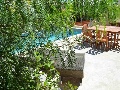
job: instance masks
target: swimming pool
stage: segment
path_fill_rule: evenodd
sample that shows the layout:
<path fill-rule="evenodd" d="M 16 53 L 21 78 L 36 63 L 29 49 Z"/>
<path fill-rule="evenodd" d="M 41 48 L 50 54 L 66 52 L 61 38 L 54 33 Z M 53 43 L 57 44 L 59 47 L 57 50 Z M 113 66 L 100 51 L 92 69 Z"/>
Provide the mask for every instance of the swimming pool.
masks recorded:
<path fill-rule="evenodd" d="M 49 33 L 48 35 L 48 33 L 44 34 L 41 32 L 37 32 L 35 35 L 35 39 L 33 40 L 29 39 L 29 33 L 28 32 L 22 33 L 21 38 L 22 36 L 21 42 L 20 40 L 19 44 L 16 45 L 16 49 L 12 52 L 16 53 L 21 52 L 23 51 L 23 53 L 25 49 L 29 49 L 35 47 L 41 46 L 43 43 L 44 45 L 48 42 L 54 42 L 54 41 L 63 39 L 74 35 L 80 34 L 82 31 L 82 29 L 80 28 L 73 28 L 72 31 L 68 30 L 67 29 L 66 33 L 61 32 L 57 34 L 56 35 L 53 31 L 53 33 Z M 20 47 L 17 45 L 22 45 Z"/>
<path fill-rule="evenodd" d="M 65 36 L 68 37 L 73 36 L 71 35 L 76 35 L 81 33 L 81 30 L 79 29 L 73 29 L 73 31 L 72 32 L 68 31 L 67 31 Z M 56 39 L 55 35 L 54 35 L 50 37 L 49 40 L 53 41 L 57 40 Z M 60 38 L 58 39 L 63 39 L 62 35 L 60 33 Z"/>
<path fill-rule="evenodd" d="M 45 43 L 48 41 L 53 42 L 57 40 L 63 39 L 74 35 L 80 34 L 82 31 L 83 30 L 79 29 L 74 28 L 73 30 L 72 28 L 72 31 L 67 30 L 69 31 L 65 31 L 67 32 L 63 34 L 63 32 L 60 33 L 56 35 L 57 34 L 50 34 L 46 41 L 45 42 L 41 40 L 43 39 L 39 38 L 38 38 L 35 40 L 36 44 L 39 44 L 41 41 Z"/>

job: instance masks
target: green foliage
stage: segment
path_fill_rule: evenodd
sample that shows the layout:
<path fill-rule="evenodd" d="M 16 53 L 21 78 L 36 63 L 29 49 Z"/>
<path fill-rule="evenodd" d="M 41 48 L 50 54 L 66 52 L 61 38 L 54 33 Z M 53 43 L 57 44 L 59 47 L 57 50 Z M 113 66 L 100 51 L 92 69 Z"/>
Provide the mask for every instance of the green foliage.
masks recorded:
<path fill-rule="evenodd" d="M 79 22 L 82 18 L 84 20 L 88 20 L 93 19 L 94 21 L 94 19 L 98 21 L 102 20 L 100 18 L 102 17 L 103 18 L 105 17 L 107 21 L 111 21 L 110 22 L 115 20 L 119 15 L 118 14 L 120 10 L 118 10 L 119 6 L 118 8 L 118 1 L 116 0 L 98 0 L 100 1 L 96 0 L 73 0 L 73 3 L 74 11 L 76 15 L 76 17 L 78 20 Z"/>
<path fill-rule="evenodd" d="M 64 5 L 64 11 L 62 8 L 62 4 L 61 0 L 1 0 L 0 3 L 0 55 L 0 89 L 3 90 L 53 90 L 54 87 L 58 87 L 57 83 L 58 81 L 58 77 L 56 69 L 54 67 L 53 63 L 50 59 L 50 54 L 46 55 L 43 50 L 50 49 L 51 49 L 52 55 L 54 54 L 54 50 L 51 43 L 44 44 L 43 41 L 48 41 L 46 35 L 52 32 L 57 34 L 61 31 L 65 31 L 65 30 L 73 25 L 73 18 L 71 9 L 68 7 L 70 3 L 66 3 L 65 7 Z M 42 49 L 37 47 L 36 46 L 35 39 L 39 39 L 37 38 L 43 39 L 39 45 L 41 46 L 39 47 L 43 47 Z M 41 74 L 46 74 L 47 76 L 45 81 L 40 81 L 40 75 L 43 75 Z M 36 37 L 36 31 L 39 32 L 45 31 L 44 32 L 41 36 L 42 37 Z M 29 35 L 26 37 L 21 37 L 21 34 L 27 32 Z M 57 80 L 52 80 L 55 79 Z"/>
<path fill-rule="evenodd" d="M 63 88 L 65 89 L 63 90 L 77 90 L 77 86 L 73 86 L 69 81 L 68 84 L 67 82 Z"/>
<path fill-rule="evenodd" d="M 118 18 L 117 15 L 120 15 L 119 11 L 120 9 L 119 5 L 118 5 L 111 0 L 99 0 L 101 1 L 93 0 L 72 0 L 74 1 L 69 0 L 65 1 L 57 0 L 0 0 L 0 54 L 0 89 L 3 90 L 35 90 L 33 89 L 42 90 L 51 90 L 55 87 L 58 87 L 58 75 L 56 70 L 54 67 L 53 62 L 51 56 L 55 55 L 57 49 L 53 46 L 51 42 L 49 42 L 48 38 L 52 33 L 56 34 L 56 37 L 60 37 L 58 35 L 61 31 L 66 32 L 66 28 L 67 29 L 74 25 L 74 20 L 76 20 L 75 16 L 79 19 L 84 18 L 82 19 L 88 20 L 91 18 L 96 20 L 99 21 L 104 22 L 105 20 L 110 21 L 112 21 Z M 47 75 L 45 80 L 44 82 L 40 80 L 40 76 L 43 74 Z M 27 36 L 21 37 L 22 33 L 26 33 L 29 35 Z M 35 34 L 39 32 L 43 33 L 39 36 L 35 36 L 37 35 Z M 37 46 L 36 44 L 36 40 L 37 38 L 40 42 Z M 46 54 L 46 49 L 50 53 Z M 71 62 L 70 65 L 72 65 Z M 43 42 L 48 42 L 46 43 Z"/>

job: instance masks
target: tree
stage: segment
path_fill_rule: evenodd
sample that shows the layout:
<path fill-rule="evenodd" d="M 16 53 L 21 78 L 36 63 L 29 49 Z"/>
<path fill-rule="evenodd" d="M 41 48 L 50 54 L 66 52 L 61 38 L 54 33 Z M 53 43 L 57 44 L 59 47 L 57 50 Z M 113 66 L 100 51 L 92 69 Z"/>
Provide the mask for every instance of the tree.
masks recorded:
<path fill-rule="evenodd" d="M 56 71 L 50 58 L 49 54 L 46 56 L 44 52 L 44 48 L 46 51 L 46 48 L 50 48 L 52 52 L 56 52 L 57 51 L 53 49 L 52 44 L 46 39 L 50 36 L 48 35 L 51 33 L 59 33 L 60 31 L 64 31 L 65 33 L 66 28 L 71 27 L 73 24 L 73 18 L 71 9 L 68 7 L 71 3 L 66 3 L 64 10 L 61 8 L 62 4 L 61 0 L 10 0 L 1 0 L 0 3 L 0 32 L 0 61 L 1 59 L 0 66 L 0 89 L 9 90 L 31 90 L 35 89 L 40 90 L 50 90 L 52 87 L 57 85 L 57 82 L 52 82 L 51 79 L 55 77 L 56 77 Z M 40 75 L 45 73 L 47 74 L 47 78 L 43 86 L 42 82 L 39 79 Z M 36 39 L 40 40 L 38 44 L 38 45 L 43 48 L 38 49 L 38 47 L 36 44 Z M 38 33 L 39 32 L 43 32 L 41 36 L 40 37 L 36 37 L 36 33 Z M 25 37 L 21 37 L 22 33 L 26 33 L 29 35 Z M 43 42 L 44 41 L 49 42 L 46 44 Z M 39 39 L 43 39 L 43 41 L 41 40 Z M 43 36 L 49 36 L 45 37 Z"/>
<path fill-rule="evenodd" d="M 101 17 L 104 19 L 104 17 L 105 17 L 107 21 L 112 22 L 119 16 L 118 12 L 120 11 L 118 9 L 119 7 L 117 2 L 119 1 L 115 0 L 73 0 L 73 6 L 74 12 L 76 16 L 76 20 L 79 21 L 81 21 L 81 19 L 85 20 L 89 20 L 91 19 L 95 20 L 100 21 Z"/>

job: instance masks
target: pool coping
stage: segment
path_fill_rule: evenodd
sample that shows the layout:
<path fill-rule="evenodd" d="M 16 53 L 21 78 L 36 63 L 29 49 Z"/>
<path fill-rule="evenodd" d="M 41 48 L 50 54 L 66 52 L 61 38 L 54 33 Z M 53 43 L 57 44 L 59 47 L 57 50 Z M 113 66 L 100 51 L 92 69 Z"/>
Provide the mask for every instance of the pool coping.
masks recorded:
<path fill-rule="evenodd" d="M 74 26 L 70 28 L 81 29 L 83 28 L 83 26 L 75 25 L 74 25 Z"/>

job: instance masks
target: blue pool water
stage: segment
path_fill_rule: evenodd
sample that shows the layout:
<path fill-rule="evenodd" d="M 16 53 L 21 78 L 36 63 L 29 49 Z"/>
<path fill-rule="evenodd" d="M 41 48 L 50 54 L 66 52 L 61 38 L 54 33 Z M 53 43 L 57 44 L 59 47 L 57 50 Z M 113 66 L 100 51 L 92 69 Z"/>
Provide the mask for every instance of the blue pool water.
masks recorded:
<path fill-rule="evenodd" d="M 40 43 L 45 44 L 49 41 L 50 42 L 52 42 L 56 40 L 64 39 L 64 38 L 79 34 L 83 31 L 80 29 L 74 29 L 71 31 L 66 31 L 66 33 L 62 33 L 62 32 L 58 34 L 54 34 L 54 33 L 44 35 L 43 33 L 39 32 L 36 33 L 36 36 L 35 40 L 32 40 L 28 38 L 29 34 L 30 33 L 25 32 L 27 33 L 22 33 L 21 37 L 22 36 L 21 42 L 20 40 L 20 44 L 17 44 L 22 46 L 18 47 L 20 46 L 16 46 L 16 50 L 12 52 L 19 52 L 24 51 L 25 48 L 29 48 L 26 46 L 30 44 L 30 45 L 29 49 L 31 47 L 32 48 L 33 47 L 37 47 L 41 45 L 42 44 Z M 41 38 L 41 36 L 44 37 L 46 38 Z"/>
<path fill-rule="evenodd" d="M 79 34 L 83 31 L 80 29 L 73 29 L 72 31 L 67 31 L 65 34 L 61 33 L 57 34 L 59 35 L 54 34 L 50 35 L 47 40 L 48 40 L 52 42 L 56 40 L 64 39 L 64 38 L 68 37 Z M 40 40 L 38 39 L 40 38 L 36 39 L 36 43 L 39 43 Z"/>
<path fill-rule="evenodd" d="M 33 42 L 37 44 L 38 47 L 38 44 L 43 43 L 47 43 L 48 41 L 52 42 L 56 40 L 64 39 L 64 38 L 68 37 L 79 34 L 83 31 L 80 29 L 76 29 L 74 28 L 73 30 L 69 30 L 64 33 L 62 32 L 58 34 L 53 33 L 49 34 L 46 34 L 46 35 L 41 32 L 37 32 L 36 35 L 36 39 L 32 42 L 33 44 Z M 22 35 L 22 37 L 26 37 L 30 34 L 28 33 L 22 33 L 21 37 Z M 29 40 L 27 39 L 27 41 L 31 41 Z M 41 36 L 42 36 L 42 37 L 41 38 Z M 44 38 L 43 39 L 43 37 L 44 37 Z"/>

